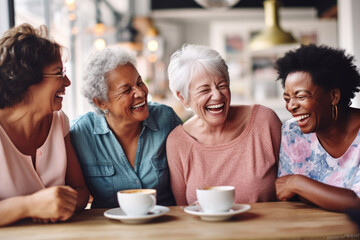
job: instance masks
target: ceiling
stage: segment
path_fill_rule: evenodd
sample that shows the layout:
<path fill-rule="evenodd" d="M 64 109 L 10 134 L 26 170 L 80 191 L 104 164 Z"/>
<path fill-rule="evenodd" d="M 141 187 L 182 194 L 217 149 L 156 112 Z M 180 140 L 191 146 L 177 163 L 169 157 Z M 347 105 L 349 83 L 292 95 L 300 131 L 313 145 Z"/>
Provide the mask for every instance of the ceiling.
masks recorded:
<path fill-rule="evenodd" d="M 337 7 L 337 0 L 282 0 L 281 3 L 283 8 L 301 8 L 308 7 L 317 9 L 317 14 L 319 18 L 326 17 L 336 17 L 337 10 L 336 5 Z M 151 6 L 152 10 L 178 9 L 195 8 L 203 8 L 193 0 L 151 0 Z M 242 0 L 233 7 L 235 8 L 263 8 L 263 0 Z"/>

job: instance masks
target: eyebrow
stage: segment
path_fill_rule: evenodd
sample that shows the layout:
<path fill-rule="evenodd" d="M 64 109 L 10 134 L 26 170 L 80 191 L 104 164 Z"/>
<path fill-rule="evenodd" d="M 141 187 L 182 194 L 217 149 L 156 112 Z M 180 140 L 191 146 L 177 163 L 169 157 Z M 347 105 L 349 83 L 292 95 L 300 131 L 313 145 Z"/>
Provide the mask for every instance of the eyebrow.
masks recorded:
<path fill-rule="evenodd" d="M 120 90 L 124 88 L 130 88 L 132 87 L 128 84 L 123 84 L 125 85 L 122 85 L 116 88 L 116 89 Z"/>
<path fill-rule="evenodd" d="M 313 94 L 309 91 L 304 89 L 300 90 L 295 91 L 295 95 L 300 94 L 298 93 L 304 92 L 309 94 Z M 283 95 L 283 96 L 287 95 L 285 96 L 290 96 L 290 94 L 284 92 Z"/>
<path fill-rule="evenodd" d="M 63 67 L 58 66 L 56 67 L 55 67 L 49 71 L 59 70 L 60 71 L 64 70 L 63 69 Z"/>

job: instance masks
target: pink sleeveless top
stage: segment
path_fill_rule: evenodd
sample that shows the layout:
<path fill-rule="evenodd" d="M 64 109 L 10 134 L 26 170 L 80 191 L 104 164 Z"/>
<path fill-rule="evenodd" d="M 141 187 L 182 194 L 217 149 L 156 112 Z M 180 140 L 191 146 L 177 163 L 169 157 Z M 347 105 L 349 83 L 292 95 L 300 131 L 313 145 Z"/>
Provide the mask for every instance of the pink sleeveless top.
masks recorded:
<path fill-rule="evenodd" d="M 65 185 L 65 176 L 67 163 L 67 159 L 64 138 L 69 133 L 69 122 L 67 116 L 61 111 L 53 112 L 53 118 L 47 138 L 42 146 L 37 150 L 36 161 L 36 167 L 34 168 L 32 161 L 31 156 L 25 155 L 18 150 L 12 142 L 4 130 L 0 124 L 0 200 L 3 200 L 12 197 L 31 194 L 47 187 L 61 185 Z"/>

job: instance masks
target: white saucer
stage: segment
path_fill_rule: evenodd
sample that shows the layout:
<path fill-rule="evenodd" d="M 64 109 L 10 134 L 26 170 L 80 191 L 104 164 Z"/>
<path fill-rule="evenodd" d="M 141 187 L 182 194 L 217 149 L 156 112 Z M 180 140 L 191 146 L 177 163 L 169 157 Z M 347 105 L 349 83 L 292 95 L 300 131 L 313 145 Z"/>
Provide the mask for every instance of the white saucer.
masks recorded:
<path fill-rule="evenodd" d="M 161 216 L 169 212 L 170 211 L 168 207 L 161 206 L 157 205 L 155 205 L 153 209 L 147 215 L 137 216 L 126 215 L 121 208 L 116 208 L 110 209 L 104 212 L 104 216 L 111 219 L 119 220 L 124 223 L 128 223 L 135 224 L 147 222 L 154 218 Z"/>
<path fill-rule="evenodd" d="M 226 212 L 210 213 L 208 213 L 204 212 L 202 208 L 198 205 L 185 207 L 184 210 L 185 212 L 193 215 L 200 216 L 201 219 L 207 221 L 221 221 L 229 219 L 234 216 L 249 210 L 251 206 L 247 204 L 234 204 L 230 210 Z"/>

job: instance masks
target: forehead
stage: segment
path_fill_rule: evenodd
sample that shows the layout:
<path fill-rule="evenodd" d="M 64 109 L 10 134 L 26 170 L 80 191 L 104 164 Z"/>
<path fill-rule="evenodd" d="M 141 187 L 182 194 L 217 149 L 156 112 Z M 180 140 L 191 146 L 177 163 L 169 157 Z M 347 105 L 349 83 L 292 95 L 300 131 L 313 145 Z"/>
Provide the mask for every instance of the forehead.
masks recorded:
<path fill-rule="evenodd" d="M 218 74 L 211 73 L 206 71 L 198 72 L 198 73 L 192 77 L 190 84 L 190 88 L 195 88 L 204 85 L 209 85 L 215 83 L 217 83 L 225 79 L 224 77 Z"/>
<path fill-rule="evenodd" d="M 310 74 L 306 72 L 295 72 L 288 74 L 288 75 L 285 82 L 285 92 L 288 91 L 296 91 L 302 89 L 311 89 L 316 86 L 315 85 L 313 82 Z"/>
<path fill-rule="evenodd" d="M 126 84 L 130 82 L 135 80 L 136 81 L 139 75 L 138 71 L 137 70 L 132 64 L 129 63 L 125 65 L 119 65 L 114 69 L 108 73 L 107 73 L 106 77 L 108 81 L 109 85 L 111 85 L 111 83 L 124 84 Z"/>

